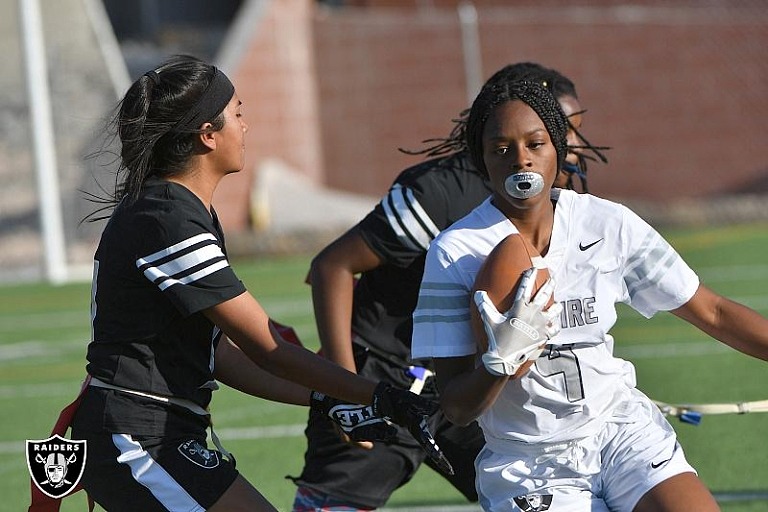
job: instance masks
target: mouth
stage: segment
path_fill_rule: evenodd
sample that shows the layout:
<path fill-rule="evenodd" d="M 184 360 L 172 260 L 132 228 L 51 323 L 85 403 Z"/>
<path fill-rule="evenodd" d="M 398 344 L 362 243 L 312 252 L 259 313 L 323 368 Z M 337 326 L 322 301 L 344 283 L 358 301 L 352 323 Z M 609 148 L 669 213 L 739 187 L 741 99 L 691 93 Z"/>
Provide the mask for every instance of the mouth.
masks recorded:
<path fill-rule="evenodd" d="M 529 171 L 509 175 L 504 182 L 504 188 L 508 195 L 517 199 L 527 199 L 537 195 L 544 189 L 544 181 L 542 175 L 538 173 Z"/>

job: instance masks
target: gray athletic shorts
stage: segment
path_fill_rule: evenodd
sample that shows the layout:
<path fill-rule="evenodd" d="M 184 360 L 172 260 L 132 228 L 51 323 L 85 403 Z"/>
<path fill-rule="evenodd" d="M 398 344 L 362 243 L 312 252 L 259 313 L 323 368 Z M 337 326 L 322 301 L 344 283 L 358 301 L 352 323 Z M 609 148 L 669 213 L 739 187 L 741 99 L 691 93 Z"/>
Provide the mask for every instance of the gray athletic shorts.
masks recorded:
<path fill-rule="evenodd" d="M 678 474 L 695 471 L 687 462 L 672 427 L 655 405 L 639 391 L 635 391 L 630 399 L 594 436 L 555 444 L 504 443 L 504 454 L 485 447 L 477 458 L 478 490 L 484 510 L 495 512 L 524 512 L 549 510 L 562 512 L 631 512 L 642 496 L 659 483 Z"/>

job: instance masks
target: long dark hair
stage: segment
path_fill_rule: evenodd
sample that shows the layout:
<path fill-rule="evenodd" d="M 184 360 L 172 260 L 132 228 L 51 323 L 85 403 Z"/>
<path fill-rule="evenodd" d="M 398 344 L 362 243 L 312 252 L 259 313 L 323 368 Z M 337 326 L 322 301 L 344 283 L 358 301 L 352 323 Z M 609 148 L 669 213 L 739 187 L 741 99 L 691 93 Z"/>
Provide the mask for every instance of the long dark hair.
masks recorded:
<path fill-rule="evenodd" d="M 117 105 L 108 125 L 108 137 L 119 140 L 120 150 L 113 192 L 105 192 L 106 198 L 90 194 L 90 200 L 103 205 L 85 218 L 91 222 L 109 217 L 107 212 L 123 199 L 134 201 L 149 177 L 166 178 L 183 173 L 196 150 L 198 129 L 179 125 L 187 113 L 195 106 L 214 79 L 217 68 L 199 59 L 186 55 L 177 55 L 143 75 L 134 82 Z M 224 126 L 224 117 L 221 112 L 209 121 L 213 124 L 209 131 L 218 131 Z"/>

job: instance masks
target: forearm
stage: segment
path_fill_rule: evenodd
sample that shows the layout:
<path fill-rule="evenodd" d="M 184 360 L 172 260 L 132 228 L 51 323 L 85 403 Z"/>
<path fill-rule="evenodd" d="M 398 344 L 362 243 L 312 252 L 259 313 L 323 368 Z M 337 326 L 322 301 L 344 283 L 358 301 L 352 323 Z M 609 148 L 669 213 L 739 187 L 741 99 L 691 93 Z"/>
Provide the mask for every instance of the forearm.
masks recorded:
<path fill-rule="evenodd" d="M 269 318 L 255 299 L 247 293 L 206 310 L 206 314 L 242 351 L 247 357 L 264 370 L 278 377 L 347 401 L 355 403 L 370 404 L 376 383 L 358 376 L 304 348 L 284 341 L 269 327 Z"/>
<path fill-rule="evenodd" d="M 280 378 L 261 368 L 249 358 L 231 341 L 226 336 L 222 336 L 216 351 L 215 360 L 215 378 L 228 386 L 250 395 L 279 402 L 305 406 L 309 405 L 309 389 L 293 382 Z"/>
<path fill-rule="evenodd" d="M 757 312 L 743 305 L 721 296 L 702 285 L 687 304 L 672 313 L 689 322 L 711 336 L 727 345 L 748 355 L 764 360 L 768 360 L 768 320 Z"/>
<path fill-rule="evenodd" d="M 768 360 L 768 321 L 754 310 L 726 298 L 722 298 L 718 315 L 720 319 L 715 326 L 708 330 L 708 334 L 737 350 L 759 359 Z"/>
<path fill-rule="evenodd" d="M 354 275 L 345 269 L 331 266 L 316 260 L 312 265 L 311 276 L 313 305 L 323 356 L 330 360 L 351 371 L 356 372 L 353 354 L 351 336 L 351 326 L 354 280 Z"/>
<path fill-rule="evenodd" d="M 474 356 L 468 356 L 463 358 L 455 358 L 435 359 L 437 374 L 437 383 L 440 394 L 440 401 L 443 411 L 450 421 L 458 425 L 467 425 L 476 419 L 494 403 L 510 378 L 506 376 L 494 376 L 487 372 L 483 366 L 474 368 Z"/>

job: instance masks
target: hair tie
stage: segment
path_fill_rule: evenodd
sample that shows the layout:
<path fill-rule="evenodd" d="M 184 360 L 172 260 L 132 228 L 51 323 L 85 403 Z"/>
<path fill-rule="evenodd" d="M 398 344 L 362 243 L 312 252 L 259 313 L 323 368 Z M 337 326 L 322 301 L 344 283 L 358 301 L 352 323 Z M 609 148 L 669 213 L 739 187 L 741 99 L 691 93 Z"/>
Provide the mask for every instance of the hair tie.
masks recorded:
<path fill-rule="evenodd" d="M 154 83 L 155 85 L 159 85 L 160 77 L 159 79 L 159 75 L 155 70 L 151 70 L 147 72 L 146 71 L 145 76 L 149 77 Z"/>

